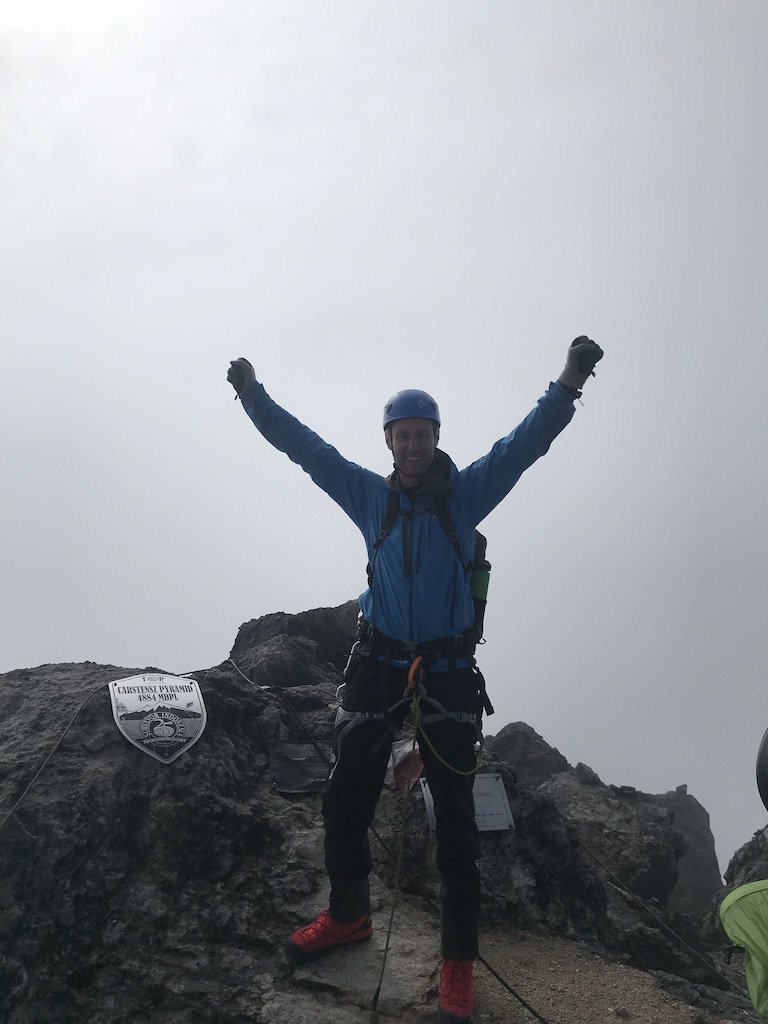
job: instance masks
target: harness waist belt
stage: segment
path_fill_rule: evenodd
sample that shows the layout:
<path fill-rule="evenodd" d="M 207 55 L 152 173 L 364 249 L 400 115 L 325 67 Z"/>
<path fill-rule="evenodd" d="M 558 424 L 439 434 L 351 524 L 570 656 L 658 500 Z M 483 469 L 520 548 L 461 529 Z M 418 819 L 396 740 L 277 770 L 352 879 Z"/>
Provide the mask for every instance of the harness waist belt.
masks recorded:
<path fill-rule="evenodd" d="M 390 654 L 401 652 L 408 657 L 417 653 L 430 654 L 440 653 L 448 657 L 464 653 L 473 655 L 477 640 L 466 632 L 461 634 L 422 642 L 398 640 L 380 632 L 371 625 L 364 617 L 360 616 L 358 622 L 358 634 L 362 641 L 370 641 L 376 649 L 384 651 Z"/>

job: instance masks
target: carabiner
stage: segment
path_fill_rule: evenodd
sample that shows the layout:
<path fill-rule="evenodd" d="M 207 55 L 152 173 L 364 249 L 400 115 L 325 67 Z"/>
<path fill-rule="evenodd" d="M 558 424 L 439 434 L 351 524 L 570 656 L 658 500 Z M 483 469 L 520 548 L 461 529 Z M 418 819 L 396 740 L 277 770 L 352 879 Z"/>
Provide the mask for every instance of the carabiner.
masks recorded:
<path fill-rule="evenodd" d="M 417 683 L 421 684 L 424 675 L 423 662 L 423 656 L 417 655 L 413 660 L 409 668 L 408 675 L 408 690 L 413 694 Z"/>

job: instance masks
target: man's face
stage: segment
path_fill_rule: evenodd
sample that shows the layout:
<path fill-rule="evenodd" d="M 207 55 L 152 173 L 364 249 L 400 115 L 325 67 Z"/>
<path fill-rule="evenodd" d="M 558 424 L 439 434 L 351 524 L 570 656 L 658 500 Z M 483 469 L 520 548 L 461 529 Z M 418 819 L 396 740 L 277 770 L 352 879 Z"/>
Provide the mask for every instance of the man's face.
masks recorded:
<path fill-rule="evenodd" d="M 430 420 L 422 418 L 413 418 L 394 421 L 387 429 L 385 435 L 387 447 L 392 451 L 395 465 L 399 472 L 402 484 L 407 487 L 417 485 L 429 469 L 432 463 L 439 438 L 439 428 Z"/>

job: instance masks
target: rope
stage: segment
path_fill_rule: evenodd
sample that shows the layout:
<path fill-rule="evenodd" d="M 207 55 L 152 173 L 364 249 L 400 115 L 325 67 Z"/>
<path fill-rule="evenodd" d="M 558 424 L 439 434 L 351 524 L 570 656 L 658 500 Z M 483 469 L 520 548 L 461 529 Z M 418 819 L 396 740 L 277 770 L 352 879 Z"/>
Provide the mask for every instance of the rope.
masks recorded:
<path fill-rule="evenodd" d="M 266 685 L 257 684 L 246 675 L 242 671 L 230 656 L 227 660 L 235 669 L 242 678 L 251 685 L 262 691 L 268 691 L 272 693 L 281 694 L 285 692 L 278 688 Z M 336 691 L 322 686 L 313 687 L 319 690 L 328 696 L 334 698 L 336 697 Z M 190 672 L 185 675 L 190 675 Z"/>
<path fill-rule="evenodd" d="M 467 771 L 461 770 L 450 764 L 438 753 L 423 726 L 420 705 L 414 709 L 414 733 L 423 739 L 437 761 L 452 774 L 463 777 L 475 776 L 480 769 L 481 750 L 478 751 L 475 766 Z M 424 674 L 423 657 L 419 655 L 413 660 L 408 673 L 408 686 L 410 690 L 414 690 L 421 685 Z"/>
<path fill-rule="evenodd" d="M 261 687 L 246 676 L 230 657 L 229 661 L 243 679 L 253 686 L 272 692 L 283 698 L 282 702 L 298 723 L 314 747 L 320 758 L 329 769 L 333 769 L 333 763 L 322 748 L 318 744 L 315 738 L 305 723 L 293 707 L 286 693 L 269 687 Z M 395 863 L 396 855 L 388 846 L 372 825 L 368 828 L 380 844 L 389 858 Z"/>
<path fill-rule="evenodd" d="M 291 703 L 284 691 L 274 689 L 270 687 L 262 687 L 255 683 L 246 676 L 235 663 L 231 657 L 228 660 L 243 679 L 253 686 L 275 693 L 287 709 L 293 716 L 307 736 L 321 760 L 330 768 L 334 767 L 328 757 L 319 745 L 311 732 L 301 718 Z"/>
<path fill-rule="evenodd" d="M 374 1020 L 385 971 L 396 909 L 399 899 L 400 886 L 413 766 L 412 758 L 404 797 L 398 850 L 396 855 L 372 826 L 370 830 L 388 856 L 397 865 L 393 899 L 379 981 L 372 1003 Z M 714 963 L 694 948 L 672 929 L 639 897 L 584 843 L 580 842 L 582 849 L 600 866 L 610 879 L 678 943 L 703 964 L 729 988 L 743 997 L 743 991 L 718 970 Z M 0 832 L 16 813 L 57 752 L 76 720 L 95 694 L 109 684 L 109 680 L 95 686 L 81 703 L 22 793 L 0 822 Z M 471 772 L 458 771 L 437 754 L 421 723 L 420 694 L 417 683 L 417 675 L 423 671 L 420 656 L 413 661 L 409 673 L 409 688 L 413 693 L 414 732 L 412 754 L 415 749 L 417 734 L 424 739 L 439 762 L 450 771 L 463 776 L 477 774 L 479 762 Z M 478 962 L 541 1024 L 549 1024 L 495 969 L 482 955 L 478 955 Z M 284 692 L 267 687 L 258 687 L 276 693 L 307 735 L 322 760 L 330 767 L 331 762 L 297 712 Z M 229 662 L 240 676 L 252 686 L 259 686 L 242 672 L 231 657 Z M 439 913 L 439 909 L 428 897 L 423 899 L 434 912 Z"/>
<path fill-rule="evenodd" d="M 405 793 L 398 851 L 396 855 L 375 829 L 371 825 L 370 830 L 390 859 L 397 864 L 395 890 L 380 977 L 372 1005 L 373 1019 L 377 1020 L 376 1009 L 385 971 L 396 907 L 399 899 L 399 895 L 409 802 L 408 798 L 412 782 L 413 762 L 412 757 L 408 782 Z M 0 831 L 15 814 L 56 753 L 80 714 L 95 694 L 109 684 L 109 680 L 95 686 L 81 703 L 22 793 L 0 822 Z M 502 977 L 483 957 L 479 955 L 478 960 L 502 985 L 516 1000 L 542 1024 L 548 1024 Z M 331 762 L 317 743 L 309 729 L 292 706 L 286 695 L 281 691 L 274 691 L 284 698 L 285 705 L 301 726 L 324 762 L 331 768 Z M 241 677 L 252 686 L 258 686 L 242 672 L 231 657 L 229 661 Z M 440 910 L 429 898 L 424 897 L 425 902 L 436 914 Z M 415 750 L 416 736 L 415 730 L 413 744 Z M 418 705 L 419 695 L 414 695 Z M 272 689 L 266 686 L 259 689 Z"/>
<path fill-rule="evenodd" d="M 403 814 L 401 819 L 400 836 L 397 853 L 388 845 L 372 825 L 368 829 L 380 845 L 392 863 L 396 865 L 396 883 L 382 965 L 378 985 L 373 997 L 371 1011 L 371 1024 L 378 1024 L 377 1006 L 385 970 L 396 906 L 399 899 L 400 881 L 402 874 L 402 860 L 405 843 L 405 831 L 414 758 L 410 758 L 409 777 L 404 796 Z M 551 1024 L 548 1020 L 537 1012 L 503 977 L 481 954 L 476 958 L 485 968 L 517 1002 L 541 1024 Z M 309 729 L 292 706 L 283 691 L 273 691 L 285 698 L 285 704 L 294 716 L 315 746 L 324 762 L 331 768 L 331 763 L 324 753 L 317 745 Z M 408 677 L 408 690 L 417 691 L 417 674 L 421 669 L 422 659 L 419 655 L 410 666 Z M 422 898 L 426 904 L 436 915 L 440 915 L 440 908 L 428 897 L 423 894 Z M 258 686 L 241 671 L 231 657 L 229 661 L 241 677 L 252 686 Z M 462 773 L 439 759 L 446 767 L 458 774 L 476 774 L 477 768 L 472 773 Z M 419 729 L 414 728 L 412 754 L 414 750 Z M 416 717 L 420 721 L 420 708 L 417 704 Z M 273 689 L 268 687 L 258 687 L 262 689 Z"/>
<path fill-rule="evenodd" d="M 403 796 L 403 808 L 399 828 L 399 841 L 392 901 L 379 979 L 372 1001 L 372 1019 L 375 1023 L 378 1019 L 376 1012 L 385 972 L 390 946 L 395 914 L 399 900 L 403 858 L 410 803 L 410 796 L 415 760 L 414 756 L 417 739 L 417 730 L 414 731 L 408 777 Z M 413 664 L 409 672 L 409 688 L 412 692 L 412 704 L 411 709 L 415 719 L 418 720 L 420 713 L 420 690 L 415 684 L 418 658 Z"/>
<path fill-rule="evenodd" d="M 580 846 L 605 872 L 612 881 L 642 909 L 671 937 L 681 946 L 702 963 L 732 990 L 743 996 L 743 991 L 720 972 L 714 963 L 708 958 L 699 952 L 669 926 L 638 896 L 588 847 L 583 842 L 579 841 Z"/>
<path fill-rule="evenodd" d="M 489 963 L 482 955 L 478 954 L 478 960 L 486 969 L 502 986 L 511 995 L 522 1005 L 524 1009 L 534 1017 L 541 1024 L 551 1024 L 548 1020 L 537 1012 Z"/>
<path fill-rule="evenodd" d="M 26 797 L 53 757 L 80 713 L 95 694 L 99 690 L 108 685 L 110 680 L 96 686 L 81 703 L 49 753 L 36 772 L 32 779 L 16 802 L 0 823 L 0 831 L 20 807 Z"/>
<path fill-rule="evenodd" d="M 452 773 L 458 776 L 467 777 L 476 775 L 480 768 L 480 752 L 478 754 L 475 765 L 472 769 L 466 771 L 458 769 L 447 762 L 444 758 L 439 755 L 424 729 L 419 716 L 419 720 L 415 724 L 416 730 L 422 739 L 424 739 L 431 752 L 440 764 Z"/>

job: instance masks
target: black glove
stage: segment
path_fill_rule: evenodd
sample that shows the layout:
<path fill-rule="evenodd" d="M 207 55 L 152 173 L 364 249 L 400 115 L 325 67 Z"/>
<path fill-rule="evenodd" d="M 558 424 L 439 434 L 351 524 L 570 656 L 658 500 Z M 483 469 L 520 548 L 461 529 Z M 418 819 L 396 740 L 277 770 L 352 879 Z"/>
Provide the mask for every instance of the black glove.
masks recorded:
<path fill-rule="evenodd" d="M 569 349 L 565 367 L 557 381 L 564 386 L 580 390 L 590 375 L 593 375 L 595 365 L 604 355 L 603 351 L 597 343 L 585 336 L 580 336 L 573 341 Z"/>
<path fill-rule="evenodd" d="M 242 395 L 251 383 L 255 381 L 255 373 L 252 365 L 245 357 L 241 357 L 236 360 L 230 362 L 230 367 L 227 374 L 227 379 L 236 391 L 238 398 Z"/>

